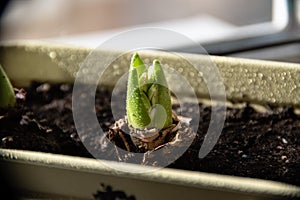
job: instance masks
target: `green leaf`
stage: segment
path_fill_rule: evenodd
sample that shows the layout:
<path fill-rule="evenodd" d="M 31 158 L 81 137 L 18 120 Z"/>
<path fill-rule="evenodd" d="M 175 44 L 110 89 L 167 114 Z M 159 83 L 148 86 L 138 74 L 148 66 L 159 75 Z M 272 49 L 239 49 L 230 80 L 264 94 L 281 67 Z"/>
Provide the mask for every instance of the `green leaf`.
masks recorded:
<path fill-rule="evenodd" d="M 11 106 L 11 107 L 15 105 L 16 101 L 16 100 L 13 88 L 8 78 L 1 65 L 0 66 L 0 107 L 2 108 L 6 108 Z"/>
<path fill-rule="evenodd" d="M 152 82 L 153 83 L 149 89 L 148 92 L 148 97 L 151 103 L 151 105 L 155 105 L 158 104 L 162 106 L 164 108 L 165 114 L 162 114 L 162 111 L 160 107 L 158 114 L 155 115 L 156 118 L 161 118 L 162 120 L 162 116 L 163 116 L 167 117 L 164 120 L 163 128 L 166 128 L 172 124 L 172 114 L 171 97 L 170 93 L 164 73 L 160 63 L 158 60 L 153 60 L 153 64 L 150 68 L 148 73 L 150 77 L 150 82 Z M 160 122 L 161 124 L 161 119 Z"/>
<path fill-rule="evenodd" d="M 135 54 L 132 58 L 130 66 L 128 79 L 127 94 L 127 99 L 126 106 L 128 121 L 134 128 L 145 128 L 151 121 L 151 120 L 148 114 L 148 111 L 150 107 L 150 103 L 147 98 L 145 94 L 140 90 L 139 83 L 139 79 L 138 75 L 144 73 L 142 72 L 147 70 L 143 63 L 137 54 Z"/>

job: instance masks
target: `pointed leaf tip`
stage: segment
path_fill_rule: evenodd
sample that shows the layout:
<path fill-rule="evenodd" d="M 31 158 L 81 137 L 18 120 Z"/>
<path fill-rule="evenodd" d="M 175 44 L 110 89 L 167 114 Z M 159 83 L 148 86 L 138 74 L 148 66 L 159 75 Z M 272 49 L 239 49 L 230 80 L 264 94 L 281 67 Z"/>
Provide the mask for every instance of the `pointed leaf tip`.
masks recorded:
<path fill-rule="evenodd" d="M 160 64 L 159 60 L 155 59 L 154 61 L 153 59 L 153 65 L 160 65 Z"/>
<path fill-rule="evenodd" d="M 147 71 L 147 69 L 144 63 L 141 59 L 139 55 L 137 54 L 139 53 L 134 53 L 131 60 L 130 69 L 133 70 L 131 69 L 136 69 L 138 74 L 139 79 L 143 73 Z"/>

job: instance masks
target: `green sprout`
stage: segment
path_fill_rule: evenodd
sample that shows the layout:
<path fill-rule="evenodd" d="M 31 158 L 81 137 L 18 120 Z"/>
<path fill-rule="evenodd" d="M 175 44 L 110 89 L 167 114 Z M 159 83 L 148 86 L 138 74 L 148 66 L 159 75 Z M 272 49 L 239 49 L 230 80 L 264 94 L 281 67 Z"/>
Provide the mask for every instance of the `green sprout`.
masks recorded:
<path fill-rule="evenodd" d="M 126 104 L 127 116 L 129 124 L 134 128 L 140 129 L 147 128 L 155 128 L 160 129 L 169 127 L 172 123 L 172 111 L 170 91 L 169 91 L 164 73 L 160 63 L 158 60 L 154 60 L 152 65 L 148 69 L 136 52 L 132 57 L 130 65 L 128 80 L 127 91 L 127 100 Z"/>
<path fill-rule="evenodd" d="M 0 66 L 0 108 L 6 108 L 12 106 L 14 106 L 16 102 L 15 94 L 12 86 L 8 78 L 1 65 Z"/>

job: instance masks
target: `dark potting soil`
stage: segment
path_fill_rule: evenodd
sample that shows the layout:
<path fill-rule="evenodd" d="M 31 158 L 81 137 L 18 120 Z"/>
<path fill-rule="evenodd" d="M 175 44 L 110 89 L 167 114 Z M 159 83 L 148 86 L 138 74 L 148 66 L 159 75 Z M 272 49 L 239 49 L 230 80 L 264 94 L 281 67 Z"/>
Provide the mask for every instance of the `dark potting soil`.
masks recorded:
<path fill-rule="evenodd" d="M 222 133 L 217 143 L 209 154 L 204 159 L 199 159 L 198 154 L 209 125 L 211 116 L 211 107 L 199 104 L 200 118 L 197 134 L 191 145 L 182 156 L 167 167 L 190 170 L 265 179 L 300 185 L 300 116 L 295 113 L 293 108 L 282 108 L 268 107 L 270 111 L 265 113 L 258 113 L 251 106 L 246 105 L 242 108 L 227 108 L 226 119 Z M 0 109 L 0 147 L 8 149 L 19 149 L 85 157 L 93 157 L 86 149 L 77 134 L 72 115 L 72 85 L 64 84 L 33 83 L 31 87 L 26 89 L 26 100 L 22 100 L 25 91 L 18 91 L 18 103 L 14 108 Z M 110 105 L 111 95 L 109 91 L 99 88 L 96 93 L 95 105 L 98 120 L 103 131 L 107 132 L 114 121 Z M 107 160 L 112 156 L 115 160 L 116 154 L 115 149 L 106 149 L 101 138 L 90 138 L 87 134 L 84 138 L 94 145 L 96 150 L 105 154 Z M 194 111 L 188 103 L 179 109 L 184 110 L 193 119 Z M 173 105 L 175 111 L 179 105 Z"/>

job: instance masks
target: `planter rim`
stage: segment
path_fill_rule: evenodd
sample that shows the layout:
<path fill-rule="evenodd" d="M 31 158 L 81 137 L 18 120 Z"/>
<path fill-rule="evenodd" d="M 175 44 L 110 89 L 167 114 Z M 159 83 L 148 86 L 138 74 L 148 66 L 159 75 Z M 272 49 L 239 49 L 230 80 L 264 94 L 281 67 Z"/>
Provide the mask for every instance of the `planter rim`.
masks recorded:
<path fill-rule="evenodd" d="M 56 168 L 62 168 L 68 170 L 74 170 L 84 172 L 129 178 L 149 181 L 158 182 L 162 182 L 168 184 L 173 184 L 198 188 L 204 188 L 212 190 L 218 190 L 239 192 L 243 192 L 260 195 L 289 196 L 300 197 L 300 187 L 284 183 L 266 180 L 251 178 L 216 174 L 166 168 L 156 169 L 153 167 L 136 165 L 132 164 L 109 161 L 78 157 L 38 152 L 34 152 L 21 150 L 14 150 L 0 149 L 0 159 L 7 162 L 17 162 L 31 165 L 44 166 Z M 120 166 L 127 171 L 131 170 L 134 171 L 141 171 L 146 168 L 155 170 L 145 173 L 135 173 L 113 170 L 112 169 L 116 164 L 120 170 Z"/>
<path fill-rule="evenodd" d="M 141 52 L 141 56 L 147 57 L 151 60 L 156 59 L 165 61 L 171 66 L 177 69 L 181 67 L 186 71 L 190 70 L 195 70 L 192 65 L 186 64 L 178 67 L 178 57 L 175 55 L 180 55 L 191 60 L 198 62 L 212 62 L 218 69 L 226 90 L 226 97 L 229 101 L 238 102 L 247 102 L 261 104 L 286 105 L 300 107 L 300 64 L 272 61 L 237 58 L 217 56 L 181 53 L 171 54 L 174 52 L 152 51 Z M 63 81 L 68 82 L 73 82 L 80 65 L 91 52 L 96 49 L 59 44 L 55 44 L 43 41 L 11 41 L 0 43 L 0 61 L 11 80 L 18 86 L 28 85 L 30 80 L 40 81 L 59 82 Z M 185 78 L 195 85 L 191 85 L 195 90 L 196 94 L 204 98 L 210 98 L 206 85 L 202 78 L 186 73 Z M 120 55 L 120 51 L 113 50 L 97 49 L 100 54 L 109 55 Z M 128 66 L 120 68 L 119 74 L 122 74 L 128 71 Z M 109 77 L 109 81 L 118 80 L 119 77 Z M 20 70 L 20 65 L 26 67 L 27 73 L 24 72 L 25 68 Z M 47 77 L 41 75 L 42 71 L 46 71 Z M 125 58 L 127 63 L 131 59 Z M 185 91 L 181 87 L 178 91 Z M 113 70 L 107 73 L 113 74 Z M 196 70 L 194 74 L 199 73 Z"/>

